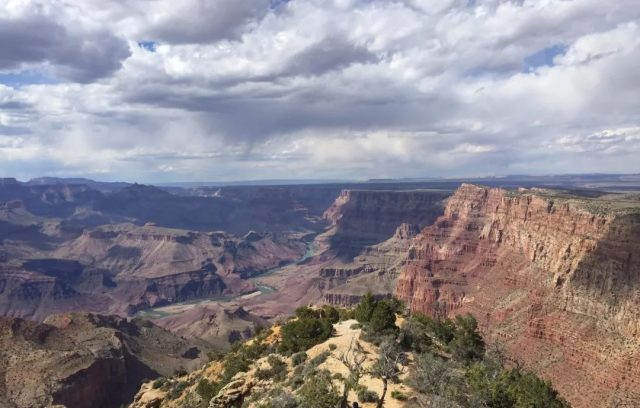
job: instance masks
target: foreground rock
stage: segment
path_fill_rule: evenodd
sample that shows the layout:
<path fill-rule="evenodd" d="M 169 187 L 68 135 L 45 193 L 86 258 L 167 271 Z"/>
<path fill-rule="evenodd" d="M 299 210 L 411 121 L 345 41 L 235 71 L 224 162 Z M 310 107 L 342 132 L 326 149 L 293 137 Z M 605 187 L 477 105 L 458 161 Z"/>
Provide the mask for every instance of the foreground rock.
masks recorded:
<path fill-rule="evenodd" d="M 277 380 L 273 375 L 267 376 L 260 375 L 261 371 L 269 369 L 268 357 L 261 357 L 251 363 L 246 371 L 238 373 L 226 384 L 212 395 L 204 399 L 197 386 L 203 382 L 219 382 L 225 369 L 222 361 L 211 362 L 202 368 L 182 377 L 169 378 L 159 387 L 150 382 L 143 385 L 129 408 L 178 408 L 188 406 L 199 406 L 211 408 L 226 408 L 238 406 L 256 408 L 266 401 L 270 392 L 276 389 L 284 389 L 286 393 L 293 396 L 297 390 L 290 387 L 294 377 L 300 377 L 304 364 L 296 365 L 291 357 L 279 356 L 285 364 L 283 368 L 286 373 L 285 377 Z M 348 320 L 334 324 L 335 334 L 329 339 L 306 350 L 306 365 L 312 365 L 319 370 L 328 370 L 337 378 L 348 378 L 349 370 L 341 360 L 342 355 L 351 355 L 355 344 L 362 353 L 362 365 L 371 368 L 378 357 L 378 347 L 362 339 L 362 331 L 355 320 Z M 379 394 L 383 391 L 383 382 L 365 372 L 359 380 L 360 385 Z M 273 326 L 264 342 L 270 344 L 277 344 L 280 340 L 280 326 Z M 412 390 L 408 385 L 398 382 L 389 385 L 389 394 L 395 391 L 410 395 Z M 385 402 L 385 408 L 402 408 L 406 403 L 389 397 Z M 348 396 L 350 401 L 357 401 L 358 397 L 355 391 L 351 390 Z M 375 408 L 375 403 L 361 403 L 362 408 Z M 336 380 L 336 386 L 341 385 L 340 380 Z M 403 374 L 401 379 L 406 380 L 407 375 Z M 181 389 L 180 393 L 175 393 L 175 389 Z M 254 343 L 255 339 L 245 344 Z"/>
<path fill-rule="evenodd" d="M 144 379 L 152 379 L 162 375 L 171 375 L 177 368 L 193 369 L 203 363 L 206 351 L 146 321 L 129 321 L 117 317 L 88 314 L 65 314 L 51 316 L 42 324 L 15 318 L 0 317 L 0 406 L 20 408 L 42 407 L 56 405 L 72 408 L 103 408 L 118 407 L 126 401 L 130 401 Z"/>

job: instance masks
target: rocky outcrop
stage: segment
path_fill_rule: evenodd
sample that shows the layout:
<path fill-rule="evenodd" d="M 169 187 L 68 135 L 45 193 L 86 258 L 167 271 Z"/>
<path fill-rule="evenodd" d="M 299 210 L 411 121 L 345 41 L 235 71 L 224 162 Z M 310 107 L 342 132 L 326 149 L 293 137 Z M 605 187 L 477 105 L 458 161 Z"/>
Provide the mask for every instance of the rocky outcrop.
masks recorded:
<path fill-rule="evenodd" d="M 334 325 L 335 335 L 326 341 L 304 350 L 307 357 L 307 363 L 294 363 L 292 357 L 275 353 L 267 355 L 269 351 L 254 359 L 247 353 L 244 360 L 247 364 L 246 369 L 230 379 L 223 378 L 225 362 L 221 361 L 214 361 L 185 376 L 169 378 L 159 387 L 155 387 L 150 383 L 143 384 L 129 408 L 173 408 L 196 407 L 221 408 L 257 408 L 265 406 L 282 407 L 296 406 L 294 398 L 300 395 L 301 388 L 294 378 L 300 380 L 302 367 L 312 375 L 304 374 L 305 380 L 313 377 L 313 369 L 328 370 L 334 380 L 336 388 L 342 390 L 344 381 L 349 377 L 349 370 L 342 359 L 357 355 L 358 361 L 364 368 L 358 381 L 360 386 L 381 395 L 383 382 L 371 374 L 369 369 L 377 361 L 379 353 L 378 347 L 366 340 L 362 335 L 362 330 L 355 320 L 345 320 Z M 268 346 L 267 350 L 273 351 L 274 346 L 281 341 L 281 326 L 273 326 L 266 336 L 257 336 L 244 345 L 260 343 Z M 410 396 L 415 392 L 407 385 L 402 383 L 407 379 L 407 374 L 401 374 L 399 381 L 388 382 L 388 395 L 401 393 Z M 198 385 L 207 382 L 221 384 L 222 388 L 212 397 L 208 395 L 204 399 L 198 391 Z M 285 364 L 277 370 L 278 375 L 264 375 L 274 368 L 269 361 L 273 356 Z M 385 399 L 384 407 L 399 408 L 404 406 L 406 402 L 393 398 Z M 357 392 L 352 389 L 347 395 L 348 407 L 358 400 Z M 288 398 L 272 398 L 279 391 Z M 413 359 L 408 362 L 407 372 L 413 368 Z M 373 407 L 375 403 L 363 403 L 362 407 Z"/>
<path fill-rule="evenodd" d="M 331 246 L 337 252 L 347 258 L 355 256 L 364 248 L 381 242 L 392 237 L 398 226 L 404 223 L 423 226 L 428 225 L 438 216 L 442 214 L 444 200 L 451 192 L 436 190 L 387 191 L 366 190 L 343 190 L 340 195 L 330 207 L 324 212 L 324 218 L 330 222 L 333 228 L 333 234 L 331 238 Z"/>
<path fill-rule="evenodd" d="M 210 400 L 208 407 L 211 408 L 221 408 L 238 407 L 242 406 L 244 399 L 250 394 L 254 384 L 253 380 L 246 375 L 240 374 L 225 386 L 220 391 L 215 397 Z"/>
<path fill-rule="evenodd" d="M 130 321 L 116 317 L 87 314 L 66 314 L 52 316 L 43 324 L 12 318 L 0 318 L 0 405 L 21 408 L 57 405 L 76 408 L 105 408 L 116 407 L 132 398 L 143 380 L 170 374 L 179 367 L 195 367 L 204 361 L 198 348 L 197 356 L 190 352 L 191 359 L 180 357 L 187 351 L 193 349 L 194 345 L 148 322 L 140 321 Z"/>
<path fill-rule="evenodd" d="M 396 287 L 396 294 L 404 300 L 412 310 L 439 316 L 473 312 L 491 339 L 505 343 L 513 356 L 550 380 L 577 407 L 604 406 L 622 394 L 638 391 L 640 374 L 640 291 L 640 202 L 624 200 L 618 197 L 582 198 L 541 190 L 522 190 L 517 193 L 463 184 L 448 201 L 444 214 L 415 238 L 409 250 Z"/>

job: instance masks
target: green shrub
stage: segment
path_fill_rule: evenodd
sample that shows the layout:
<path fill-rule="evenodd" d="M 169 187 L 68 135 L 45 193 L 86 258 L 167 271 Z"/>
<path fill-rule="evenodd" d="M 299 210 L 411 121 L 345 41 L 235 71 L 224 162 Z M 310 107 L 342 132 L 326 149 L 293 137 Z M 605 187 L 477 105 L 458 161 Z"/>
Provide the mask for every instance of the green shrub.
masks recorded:
<path fill-rule="evenodd" d="M 331 379 L 330 371 L 323 370 L 306 378 L 298 393 L 299 397 L 299 408 L 335 408 L 342 399 Z"/>
<path fill-rule="evenodd" d="M 152 387 L 153 389 L 157 389 L 161 388 L 167 383 L 167 379 L 163 377 L 160 377 L 153 382 Z"/>
<path fill-rule="evenodd" d="M 363 328 L 361 327 L 363 326 L 359 323 L 355 323 L 350 326 L 351 331 L 352 330 L 355 330 Z"/>
<path fill-rule="evenodd" d="M 359 303 L 356 307 L 354 311 L 354 315 L 355 319 L 362 324 L 370 321 L 372 315 L 377 302 L 371 292 L 367 292 L 362 298 Z"/>
<path fill-rule="evenodd" d="M 257 408 L 297 408 L 298 404 L 296 400 L 292 394 L 286 391 L 281 388 L 275 388 L 268 393 L 266 402 L 261 402 L 256 405 Z"/>
<path fill-rule="evenodd" d="M 261 342 L 259 338 L 256 338 L 254 342 L 250 344 L 241 344 L 237 346 L 233 346 L 231 351 L 224 357 L 223 366 L 222 384 L 227 384 L 238 372 L 246 372 L 249 368 L 251 363 L 261 357 L 269 353 L 271 349 L 269 346 Z"/>
<path fill-rule="evenodd" d="M 338 308 L 339 316 L 339 320 L 342 321 L 350 320 L 355 318 L 355 312 L 353 308 L 340 308 L 339 310 Z"/>
<path fill-rule="evenodd" d="M 188 392 L 180 402 L 180 408 L 206 408 L 204 404 L 206 403 L 203 401 L 192 392 Z M 207 400 L 206 404 L 208 407 L 208 402 Z"/>
<path fill-rule="evenodd" d="M 203 378 L 198 383 L 195 390 L 197 394 L 201 397 L 202 400 L 207 402 L 211 400 L 218 393 L 220 389 L 219 385 L 208 380 Z"/>
<path fill-rule="evenodd" d="M 334 351 L 337 349 L 337 345 L 332 343 L 333 344 L 329 344 L 329 350 Z"/>
<path fill-rule="evenodd" d="M 308 355 L 304 352 L 299 352 L 292 355 L 292 365 L 295 367 L 303 363 L 307 360 Z"/>
<path fill-rule="evenodd" d="M 477 320 L 471 315 L 458 316 L 454 319 L 435 320 L 423 315 L 417 314 L 410 317 L 400 333 L 400 344 L 406 349 L 412 349 L 416 354 L 416 362 L 409 378 L 408 382 L 417 393 L 425 396 L 433 402 L 447 406 L 502 408 L 565 408 L 570 407 L 550 385 L 533 374 L 504 368 L 501 356 L 486 356 L 485 344 L 478 330 Z M 442 347 L 450 351 L 452 358 L 446 359 L 431 353 L 432 349 Z"/>
<path fill-rule="evenodd" d="M 340 314 L 338 310 L 334 307 L 330 305 L 324 305 L 320 311 L 320 317 L 327 320 L 331 323 L 334 324 L 340 321 Z"/>
<path fill-rule="evenodd" d="M 332 319 L 328 317 L 323 317 L 321 312 L 308 308 L 299 308 L 296 312 L 297 319 L 289 322 L 283 326 L 281 332 L 282 340 L 280 344 L 279 351 L 286 353 L 294 353 L 307 350 L 313 346 L 326 340 L 332 336 L 333 332 L 333 326 Z"/>
<path fill-rule="evenodd" d="M 430 323 L 432 324 L 433 331 L 435 335 L 438 339 L 446 344 L 452 341 L 455 335 L 455 323 L 451 319 L 447 319 L 440 321 L 430 319 Z"/>
<path fill-rule="evenodd" d="M 367 328 L 370 333 L 383 334 L 395 333 L 398 329 L 396 325 L 395 326 L 396 317 L 394 309 L 387 300 L 381 301 L 376 304 L 372 314 Z"/>
<path fill-rule="evenodd" d="M 463 316 L 456 316 L 455 321 L 456 328 L 454 333 L 454 337 L 448 345 L 455 359 L 466 362 L 481 360 L 484 356 L 485 352 L 485 344 L 481 336 L 478 331 L 478 327 L 476 319 L 470 314 Z"/>
<path fill-rule="evenodd" d="M 291 378 L 289 382 L 288 382 L 290 387 L 294 390 L 298 389 L 303 383 L 304 385 L 304 376 L 300 374 L 294 374 Z"/>
<path fill-rule="evenodd" d="M 279 357 L 275 355 L 270 355 L 267 360 L 271 368 L 273 379 L 274 381 L 278 382 L 282 381 L 286 379 L 287 373 L 287 366 L 285 362 Z"/>
<path fill-rule="evenodd" d="M 207 357 L 209 361 L 210 362 L 217 361 L 221 360 L 224 356 L 222 353 L 214 351 L 211 351 L 207 352 Z"/>
<path fill-rule="evenodd" d="M 545 408 L 568 408 L 569 404 L 560 397 L 550 384 L 531 373 L 524 373 L 518 370 L 503 370 L 498 367 L 494 367 L 483 362 L 475 363 L 467 370 L 466 377 L 473 395 L 489 407 L 504 407 L 511 408 L 522 407 Z"/>
<path fill-rule="evenodd" d="M 411 316 L 405 323 L 400 330 L 399 335 L 399 344 L 406 350 L 411 350 L 420 353 L 431 351 L 433 347 L 433 341 L 432 337 L 433 335 L 430 329 L 422 320 L 415 316 Z"/>
<path fill-rule="evenodd" d="M 366 293 L 362 298 L 360 302 L 355 308 L 354 315 L 363 328 L 364 335 L 364 339 L 375 344 L 380 344 L 384 337 L 391 336 L 396 337 L 399 328 L 395 325 L 397 311 L 402 311 L 404 308 L 401 302 L 395 299 L 387 299 L 379 301 L 370 293 Z M 358 328 L 358 326 L 352 325 L 352 329 Z"/>
<path fill-rule="evenodd" d="M 168 399 L 176 399 L 180 397 L 183 391 L 187 388 L 188 384 L 185 382 L 176 382 L 178 383 L 174 383 L 167 394 Z"/>
<path fill-rule="evenodd" d="M 233 353 L 228 355 L 225 359 L 223 366 L 223 376 L 222 374 L 223 382 L 225 383 L 229 382 L 235 375 L 241 372 L 246 372 L 249 368 L 252 361 L 251 359 L 241 353 Z"/>
<path fill-rule="evenodd" d="M 260 380 L 267 380 L 271 379 L 272 375 L 272 373 L 271 369 L 257 369 L 255 373 L 255 377 Z"/>
<path fill-rule="evenodd" d="M 267 361 L 271 368 L 265 369 L 258 369 L 256 372 L 256 377 L 261 380 L 271 380 L 275 382 L 280 382 L 286 379 L 287 373 L 287 366 L 285 362 L 279 357 L 275 355 L 270 355 L 267 360 Z"/>
<path fill-rule="evenodd" d="M 294 375 L 303 375 L 304 372 L 306 368 L 305 364 L 301 364 L 297 366 L 296 366 L 293 372 Z"/>
<path fill-rule="evenodd" d="M 326 361 L 331 354 L 327 351 L 324 351 L 309 361 L 309 365 L 314 368 L 318 367 L 320 365 Z"/>
<path fill-rule="evenodd" d="M 390 395 L 391 395 L 391 397 L 400 401 L 406 401 L 408 398 L 408 396 L 402 392 L 398 390 L 393 390 Z"/>
<path fill-rule="evenodd" d="M 358 401 L 362 402 L 363 403 L 373 402 L 377 402 L 379 398 L 378 394 L 376 392 L 369 390 L 365 388 L 361 388 L 357 393 Z"/>

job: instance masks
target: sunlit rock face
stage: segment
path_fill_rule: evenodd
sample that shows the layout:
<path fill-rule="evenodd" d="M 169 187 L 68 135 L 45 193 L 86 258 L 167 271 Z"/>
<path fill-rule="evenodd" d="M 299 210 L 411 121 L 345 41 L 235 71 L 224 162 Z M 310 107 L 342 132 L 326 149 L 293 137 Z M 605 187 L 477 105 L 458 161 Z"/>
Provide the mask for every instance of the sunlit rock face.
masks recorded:
<path fill-rule="evenodd" d="M 449 199 L 443 215 L 414 238 L 397 281 L 396 292 L 413 310 L 436 316 L 449 316 L 469 312 L 476 316 L 489 337 L 506 345 L 512 356 L 549 379 L 577 407 L 609 406 L 610 401 L 622 400 L 640 389 L 640 219 L 637 208 L 613 201 L 577 199 L 550 194 L 543 190 L 522 190 L 517 193 L 465 184 Z"/>

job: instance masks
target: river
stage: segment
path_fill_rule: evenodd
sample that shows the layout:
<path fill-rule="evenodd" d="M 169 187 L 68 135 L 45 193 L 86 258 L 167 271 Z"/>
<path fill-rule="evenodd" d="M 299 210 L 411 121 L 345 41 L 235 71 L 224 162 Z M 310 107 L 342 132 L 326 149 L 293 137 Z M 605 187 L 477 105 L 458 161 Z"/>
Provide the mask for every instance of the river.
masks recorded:
<path fill-rule="evenodd" d="M 301 264 L 310 258 L 315 255 L 315 241 L 306 242 L 307 247 L 304 255 L 298 259 L 277 267 L 268 270 L 258 275 L 247 279 L 255 284 L 256 290 L 251 292 L 237 295 L 219 295 L 203 298 L 194 299 L 182 302 L 173 303 L 166 305 L 139 311 L 133 316 L 149 319 L 156 319 L 176 314 L 181 312 L 193 306 L 214 303 L 226 303 L 258 296 L 275 292 L 277 289 L 271 286 L 261 283 L 261 279 L 267 276 L 274 275 L 286 268 L 293 265 Z"/>

